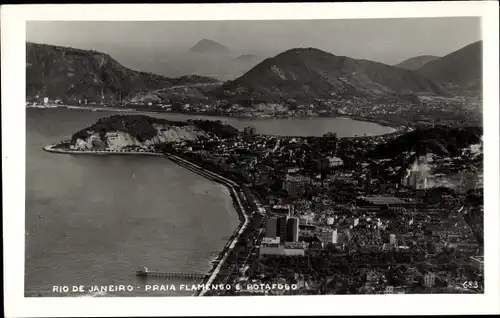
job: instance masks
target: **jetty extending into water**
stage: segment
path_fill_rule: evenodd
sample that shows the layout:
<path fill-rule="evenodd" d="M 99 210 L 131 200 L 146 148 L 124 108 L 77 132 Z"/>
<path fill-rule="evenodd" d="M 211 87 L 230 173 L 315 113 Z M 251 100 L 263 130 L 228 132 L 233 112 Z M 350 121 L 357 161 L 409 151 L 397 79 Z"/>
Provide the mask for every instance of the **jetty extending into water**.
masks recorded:
<path fill-rule="evenodd" d="M 153 270 L 150 270 L 146 268 L 142 270 L 138 270 L 136 273 L 137 276 L 146 277 L 159 277 L 168 278 L 187 279 L 198 280 L 205 279 L 207 275 L 208 274 L 200 273 L 193 273 L 171 272 L 165 272 Z"/>

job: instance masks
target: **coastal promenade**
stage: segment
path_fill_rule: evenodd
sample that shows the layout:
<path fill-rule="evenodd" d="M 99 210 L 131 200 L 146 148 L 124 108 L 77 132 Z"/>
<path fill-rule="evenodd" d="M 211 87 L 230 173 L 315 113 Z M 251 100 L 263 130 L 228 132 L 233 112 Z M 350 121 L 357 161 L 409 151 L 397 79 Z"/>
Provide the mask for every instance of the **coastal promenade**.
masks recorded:
<path fill-rule="evenodd" d="M 240 218 L 239 226 L 236 228 L 218 257 L 214 266 L 205 277 L 202 284 L 209 287 L 215 280 L 226 262 L 228 257 L 234 249 L 240 237 L 250 224 L 250 219 L 249 214 L 239 196 L 244 197 L 249 201 L 255 201 L 255 197 L 246 197 L 240 186 L 233 181 L 179 157 L 172 154 L 164 153 L 133 151 L 116 151 L 110 150 L 88 151 L 77 151 L 54 148 L 57 145 L 51 145 L 44 147 L 44 151 L 63 154 L 76 154 L 99 155 L 150 155 L 166 157 L 177 164 L 194 172 L 210 180 L 223 184 L 229 191 L 232 198 L 236 210 Z M 204 296 L 208 289 L 203 289 L 198 291 L 192 296 Z"/>
<path fill-rule="evenodd" d="M 205 169 L 195 164 L 172 154 L 166 154 L 167 157 L 178 164 L 187 168 L 207 178 L 220 183 L 224 185 L 228 188 L 235 203 L 235 207 L 239 215 L 244 217 L 244 221 L 240 223 L 238 227 L 230 238 L 228 242 L 219 256 L 220 260 L 216 266 L 210 271 L 207 277 L 203 282 L 204 285 L 210 286 L 214 281 L 224 265 L 228 257 L 235 247 L 241 235 L 246 229 L 250 223 L 250 219 L 246 210 L 240 199 L 239 194 L 244 195 L 239 185 L 234 182 L 233 181 Z M 195 294 L 195 296 L 204 296 L 208 289 L 202 289 Z M 251 200 L 255 198 L 247 198 Z"/>
<path fill-rule="evenodd" d="M 124 112 L 136 112 L 137 110 L 132 108 L 128 108 L 106 107 L 100 107 L 96 105 L 81 106 L 73 105 L 67 105 L 59 104 L 57 105 L 34 105 L 36 106 L 30 105 L 26 106 L 26 108 L 45 109 L 56 109 L 58 108 L 74 110 L 97 111 L 103 111 Z"/>

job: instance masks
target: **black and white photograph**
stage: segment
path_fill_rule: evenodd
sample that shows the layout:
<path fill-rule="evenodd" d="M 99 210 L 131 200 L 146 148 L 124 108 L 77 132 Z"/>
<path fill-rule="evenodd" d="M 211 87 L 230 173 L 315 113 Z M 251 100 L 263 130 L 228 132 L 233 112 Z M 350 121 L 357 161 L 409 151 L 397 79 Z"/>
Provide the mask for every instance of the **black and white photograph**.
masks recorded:
<path fill-rule="evenodd" d="M 498 149 L 487 149 L 494 137 L 498 148 L 498 96 L 487 97 L 485 73 L 493 69 L 498 92 L 498 61 L 491 65 L 486 50 L 498 44 L 498 28 L 495 35 L 487 37 L 483 15 L 392 17 L 278 18 L 240 19 L 229 16 L 215 20 L 191 19 L 102 19 L 104 11 L 94 19 L 71 17 L 26 19 L 16 41 L 24 46 L 21 79 L 24 105 L 3 104 L 2 110 L 17 107 L 25 127 L 19 138 L 3 128 L 3 140 L 14 137 L 14 148 L 26 147 L 19 157 L 23 181 L 17 195 L 24 210 L 10 211 L 4 204 L 4 218 L 22 214 L 22 244 L 17 244 L 22 278 L 16 286 L 24 300 L 90 299 L 104 297 L 159 300 L 214 296 L 231 301 L 244 297 L 249 305 L 265 296 L 268 302 L 283 298 L 295 307 L 301 296 L 350 296 L 351 306 L 359 306 L 358 297 L 378 295 L 388 299 L 396 294 L 411 303 L 412 295 L 474 298 L 498 295 L 498 198 L 490 195 L 498 190 L 498 167 L 485 166 L 498 161 Z M 8 62 L 2 42 L 2 71 Z M 6 40 L 5 20 L 2 14 L 2 41 Z M 471 2 L 484 10 L 492 6 Z"/>

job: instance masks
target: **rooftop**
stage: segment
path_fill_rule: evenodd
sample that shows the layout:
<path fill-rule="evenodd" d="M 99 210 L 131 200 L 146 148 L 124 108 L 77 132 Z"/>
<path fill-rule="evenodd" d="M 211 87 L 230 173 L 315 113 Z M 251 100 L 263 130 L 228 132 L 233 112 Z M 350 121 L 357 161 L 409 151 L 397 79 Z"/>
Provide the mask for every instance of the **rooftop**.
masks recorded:
<path fill-rule="evenodd" d="M 469 257 L 473 260 L 480 263 L 484 263 L 484 256 L 471 256 L 473 257 Z"/>
<path fill-rule="evenodd" d="M 398 204 L 402 204 L 406 203 L 406 202 L 396 197 L 392 196 L 359 196 L 361 197 L 357 197 L 357 199 L 363 200 L 376 205 L 387 205 Z"/>

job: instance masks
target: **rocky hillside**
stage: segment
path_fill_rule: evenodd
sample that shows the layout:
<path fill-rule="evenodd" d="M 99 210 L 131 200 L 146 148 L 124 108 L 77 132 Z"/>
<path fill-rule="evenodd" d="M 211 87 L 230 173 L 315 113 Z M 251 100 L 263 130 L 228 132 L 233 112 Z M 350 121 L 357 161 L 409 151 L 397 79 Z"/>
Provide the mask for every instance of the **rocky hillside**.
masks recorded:
<path fill-rule="evenodd" d="M 482 41 L 477 41 L 443 57 L 432 61 L 420 68 L 417 72 L 427 77 L 437 81 L 449 89 L 458 89 L 462 88 L 465 90 L 475 89 L 480 90 L 482 78 Z"/>
<path fill-rule="evenodd" d="M 121 149 L 128 146 L 152 146 L 161 144 L 186 140 L 195 140 L 202 137 L 211 137 L 215 136 L 226 137 L 238 133 L 238 130 L 221 122 L 198 120 L 183 122 L 168 121 L 164 119 L 140 115 L 116 115 L 99 119 L 96 123 L 86 128 L 79 131 L 72 136 L 71 143 L 71 148 L 84 150 L 95 149 Z"/>
<path fill-rule="evenodd" d="M 198 76 L 184 76 L 179 78 L 178 84 L 163 89 L 152 91 L 143 91 L 131 94 L 122 100 L 127 103 L 137 103 L 160 102 L 166 103 L 179 102 L 183 102 L 190 103 L 206 101 L 207 100 L 206 93 L 222 85 L 222 82 L 215 79 Z"/>
<path fill-rule="evenodd" d="M 419 56 L 408 59 L 394 66 L 397 67 L 414 71 L 417 70 L 426 64 L 434 60 L 439 58 L 438 56 L 428 55 L 421 55 L 423 56 Z"/>
<path fill-rule="evenodd" d="M 395 96 L 405 94 L 417 94 L 446 95 L 446 91 L 433 81 L 415 72 L 375 62 L 334 55 L 314 48 L 300 48 L 286 51 L 272 58 L 266 59 L 238 79 L 224 84 L 215 92 L 219 97 L 232 98 L 238 100 L 281 101 L 285 99 L 305 100 L 349 97 L 354 96 L 373 98 L 384 96 Z"/>
<path fill-rule="evenodd" d="M 213 79 L 199 76 L 186 76 L 179 78 L 169 78 L 155 74 L 131 70 L 123 66 L 107 54 L 98 52 L 43 44 L 27 43 L 26 48 L 26 78 L 27 82 L 26 93 L 28 97 L 47 96 L 51 99 L 74 100 L 87 98 L 91 101 L 100 101 L 102 93 L 107 100 L 122 98 L 138 91 L 145 91 L 192 83 L 207 82 L 213 81 Z"/>
<path fill-rule="evenodd" d="M 481 127 L 473 127 L 453 128 L 437 126 L 439 127 L 424 129 L 418 129 L 400 136 L 386 143 L 378 145 L 375 149 L 368 154 L 369 157 L 386 158 L 393 158 L 404 152 L 409 152 L 416 149 L 427 149 L 427 151 L 438 155 L 452 157 L 460 154 L 462 149 L 470 147 L 471 145 L 481 143 L 483 133 Z"/>

